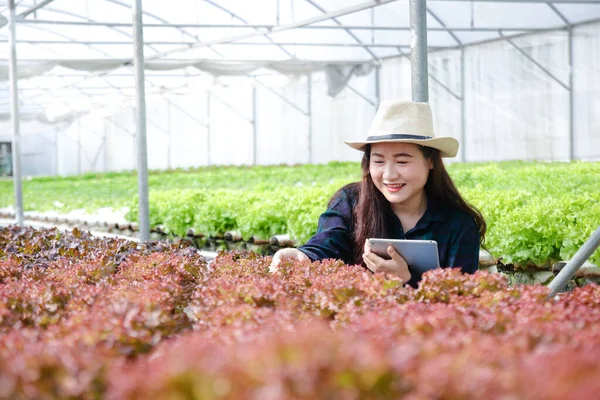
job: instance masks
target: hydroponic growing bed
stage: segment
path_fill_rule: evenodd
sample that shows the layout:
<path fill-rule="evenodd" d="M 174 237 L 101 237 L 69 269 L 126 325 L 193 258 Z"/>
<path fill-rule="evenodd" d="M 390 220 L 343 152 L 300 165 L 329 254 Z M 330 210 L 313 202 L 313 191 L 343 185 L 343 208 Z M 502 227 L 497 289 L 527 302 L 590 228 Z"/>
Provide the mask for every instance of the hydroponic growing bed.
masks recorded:
<path fill-rule="evenodd" d="M 540 285 L 509 286 L 504 275 L 479 272 L 470 277 L 451 270 L 437 270 L 426 274 L 418 289 L 402 288 L 395 279 L 331 261 L 320 263 L 284 263 L 279 274 L 268 274 L 270 258 L 248 253 L 222 253 L 209 267 L 193 247 L 152 242 L 143 245 L 119 239 L 99 239 L 77 230 L 70 232 L 13 227 L 0 229 L 0 398 L 106 398 L 121 399 L 162 398 L 242 399 L 385 398 L 469 398 L 591 399 L 600 391 L 600 287 L 591 284 L 548 300 L 548 289 Z"/>

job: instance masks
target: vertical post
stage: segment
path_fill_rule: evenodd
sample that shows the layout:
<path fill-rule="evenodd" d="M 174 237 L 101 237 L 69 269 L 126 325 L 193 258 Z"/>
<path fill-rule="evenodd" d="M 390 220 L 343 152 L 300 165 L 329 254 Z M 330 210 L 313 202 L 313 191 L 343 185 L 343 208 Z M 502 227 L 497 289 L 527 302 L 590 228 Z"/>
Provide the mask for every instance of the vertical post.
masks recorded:
<path fill-rule="evenodd" d="M 252 91 L 252 112 L 253 134 L 253 156 L 252 165 L 257 165 L 257 127 L 258 129 L 257 122 L 257 93 L 256 86 L 253 86 Z"/>
<path fill-rule="evenodd" d="M 9 157 L 8 152 L 8 146 L 5 144 L 0 144 L 0 163 L 1 161 L 0 168 L 0 173 L 5 171 L 5 167 L 7 172 L 8 170 L 8 166 L 4 167 L 4 165 L 7 164 L 6 161 Z M 11 164 L 12 162 L 12 157 L 11 159 Z"/>
<path fill-rule="evenodd" d="M 460 147 L 460 154 L 461 162 L 466 162 L 466 95 L 466 77 L 465 54 L 465 50 L 464 46 L 461 46 L 461 124 Z"/>
<path fill-rule="evenodd" d="M 132 147 L 133 151 L 132 158 L 132 165 L 131 169 L 134 170 L 136 169 L 138 156 L 137 155 L 137 143 L 136 145 L 137 140 L 137 136 L 135 132 L 137 130 L 136 128 L 131 138 L 132 140 Z M 136 123 L 136 109 L 132 109 L 134 123 Z"/>
<path fill-rule="evenodd" d="M 574 85 L 574 68 L 573 45 L 573 28 L 569 25 L 568 34 L 568 52 L 569 74 L 569 161 L 573 161 L 575 158 L 575 147 L 574 140 L 575 142 L 574 131 Z"/>
<path fill-rule="evenodd" d="M 109 171 L 108 170 L 108 151 L 109 153 L 108 146 L 108 135 L 107 131 L 108 129 L 108 125 L 104 123 L 104 132 L 103 139 L 105 144 L 103 157 L 104 171 L 105 172 Z"/>
<path fill-rule="evenodd" d="M 13 175 L 15 198 L 15 207 L 17 223 L 18 226 L 23 226 L 23 208 L 22 189 L 21 166 L 21 149 L 19 105 L 18 92 L 18 76 L 16 46 L 16 25 L 15 4 L 15 0 L 9 0 L 9 43 L 10 41 L 9 67 L 11 98 L 12 143 L 12 153 Z"/>
<path fill-rule="evenodd" d="M 149 221 L 148 178 L 146 129 L 145 79 L 144 68 L 142 5 L 142 0 L 135 0 L 133 7 L 134 41 L 134 59 L 136 90 L 136 95 L 137 155 L 138 183 L 139 207 L 139 217 L 140 241 L 148 241 L 150 232 Z"/>
<path fill-rule="evenodd" d="M 103 135 L 101 147 L 101 151 L 103 151 L 103 165 L 104 163 L 103 169 L 106 173 L 106 155 L 108 151 L 107 148 L 107 140 L 106 129 L 103 129 Z M 100 171 L 101 171 L 100 167 L 95 170 Z"/>
<path fill-rule="evenodd" d="M 381 102 L 380 83 L 380 71 L 381 67 L 379 64 L 375 69 L 375 93 L 376 101 L 375 110 L 377 111 L 378 107 Z"/>
<path fill-rule="evenodd" d="M 308 164 L 313 163 L 313 151 L 312 147 L 313 133 L 312 105 L 312 73 L 307 73 L 307 102 L 308 124 Z"/>
<path fill-rule="evenodd" d="M 167 155 L 167 169 L 171 170 L 172 166 L 172 138 L 171 117 L 171 103 L 172 102 L 168 101 L 167 114 L 168 123 L 167 132 L 168 136 Z"/>
<path fill-rule="evenodd" d="M 206 143 L 207 159 L 207 165 L 210 166 L 211 164 L 211 109 L 211 98 L 210 91 L 207 91 L 207 139 Z"/>
<path fill-rule="evenodd" d="M 410 0 L 410 21 L 411 43 L 411 78 L 412 100 L 416 102 L 428 102 L 428 71 L 427 48 L 427 29 L 426 6 L 426 0 Z"/>
<path fill-rule="evenodd" d="M 58 155 L 59 150 L 59 146 L 58 139 L 59 135 L 58 128 L 54 126 L 54 137 L 55 139 L 54 144 L 55 142 L 54 151 L 54 176 L 58 176 L 59 174 L 59 163 L 58 158 L 59 160 L 59 153 Z"/>
<path fill-rule="evenodd" d="M 81 144 L 82 140 L 81 123 L 79 123 L 78 135 L 77 142 L 77 171 L 78 175 L 82 175 L 82 146 Z"/>

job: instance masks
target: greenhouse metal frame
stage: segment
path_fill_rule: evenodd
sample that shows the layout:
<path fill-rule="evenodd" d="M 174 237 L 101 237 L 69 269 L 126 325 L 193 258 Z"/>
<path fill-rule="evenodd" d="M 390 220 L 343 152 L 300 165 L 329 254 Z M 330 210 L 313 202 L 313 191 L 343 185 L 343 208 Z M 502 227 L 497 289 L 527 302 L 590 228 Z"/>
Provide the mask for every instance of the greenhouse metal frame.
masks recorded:
<path fill-rule="evenodd" d="M 381 0 L 344 2 L 333 0 L 267 0 L 255 3 L 275 9 L 274 22 L 250 20 L 247 16 L 249 6 L 233 0 L 190 0 L 171 11 L 184 15 L 188 8 L 208 9 L 228 16 L 232 21 L 209 24 L 207 20 L 192 22 L 175 22 L 163 16 L 159 1 L 142 0 L 88 0 L 76 2 L 65 0 L 7 0 L 8 18 L 1 14 L 0 27 L 8 26 L 8 73 L 10 85 L 10 111 L 13 135 L 12 143 L 17 222 L 23 224 L 21 181 L 18 79 L 22 77 L 42 76 L 57 66 L 86 72 L 82 74 L 47 75 L 49 79 L 74 78 L 70 83 L 57 89 L 73 89 L 83 96 L 94 96 L 78 86 L 81 82 L 96 78 L 105 83 L 106 90 L 122 94 L 123 90 L 111 82 L 119 69 L 134 67 L 131 71 L 120 76 L 135 82 L 137 163 L 140 204 L 140 236 L 143 241 L 149 237 L 148 212 L 148 168 L 146 134 L 146 85 L 160 92 L 177 86 L 157 88 L 146 76 L 146 71 L 185 70 L 184 74 L 173 76 L 185 80 L 198 74 L 192 68 L 215 75 L 239 75 L 254 78 L 252 93 L 252 116 L 248 118 L 225 100 L 207 89 L 207 114 L 210 118 L 211 99 L 216 99 L 252 124 L 253 136 L 252 163 L 257 163 L 257 85 L 267 90 L 308 119 L 308 160 L 312 161 L 312 72 L 321 71 L 329 65 L 354 67 L 367 64 L 374 68 L 374 100 L 349 84 L 352 72 L 339 83 L 376 108 L 380 100 L 380 68 L 382 60 L 411 57 L 412 100 L 428 101 L 428 77 L 460 103 L 460 140 L 464 143 L 466 125 L 465 48 L 493 41 L 505 41 L 536 68 L 537 73 L 545 75 L 568 93 L 568 160 L 574 160 L 574 100 L 573 31 L 575 27 L 600 21 L 600 0 L 429 0 Z M 517 43 L 518 38 L 535 33 L 565 31 L 568 36 L 567 62 L 569 69 L 566 80 Z M 306 75 L 307 105 L 302 108 L 256 78 L 264 68 L 286 73 Z M 427 53 L 449 49 L 460 50 L 460 91 L 428 70 Z M 20 45 L 38 49 L 51 48 L 50 54 L 63 47 L 85 47 L 103 55 L 99 58 L 33 57 L 21 57 Z M 325 48 L 332 56 L 337 49 L 361 55 L 355 58 L 339 57 L 312 59 L 296 55 L 295 48 L 314 49 Z M 382 23 L 382 14 L 375 11 L 391 5 L 405 9 L 410 16 L 409 24 Z M 233 60 L 217 48 L 254 49 L 258 52 L 268 48 L 271 53 L 261 59 Z M 63 102 L 60 95 L 42 87 L 37 93 L 45 93 L 41 102 L 34 96 L 22 96 L 26 105 L 43 110 L 52 102 Z M 94 28 L 128 39 L 77 39 L 77 29 Z M 147 29 L 177 32 L 181 39 L 145 40 L 142 25 Z M 500 7 L 506 11 L 505 21 L 524 19 L 524 23 L 493 24 L 491 15 Z M 121 11 L 120 20 L 110 21 L 106 15 L 96 17 L 94 12 L 104 8 Z M 107 49 L 127 46 L 130 50 L 133 43 L 133 57 L 116 57 Z M 400 41 L 376 43 L 375 36 L 382 33 L 387 36 L 404 34 Z M 22 29 L 47 35 L 49 39 L 26 38 L 19 40 Z M 282 34 L 300 31 L 307 34 L 296 40 L 278 40 Z M 211 31 L 227 32 L 201 41 L 198 33 Z M 64 116 L 64 120 L 75 120 L 86 111 L 74 111 Z M 210 164 L 210 121 L 207 125 L 207 156 Z M 331 37 L 314 39 L 311 33 L 331 32 Z M 351 23 L 353 17 L 363 20 L 370 15 L 370 24 Z M 128 14 L 134 21 L 125 23 L 122 16 Z M 461 150 L 461 161 L 466 159 L 464 144 Z M 292 17 L 287 20 L 282 16 L 291 10 Z M 427 32 L 436 36 L 428 43 Z M 371 43 L 365 40 L 365 34 L 371 35 Z"/>

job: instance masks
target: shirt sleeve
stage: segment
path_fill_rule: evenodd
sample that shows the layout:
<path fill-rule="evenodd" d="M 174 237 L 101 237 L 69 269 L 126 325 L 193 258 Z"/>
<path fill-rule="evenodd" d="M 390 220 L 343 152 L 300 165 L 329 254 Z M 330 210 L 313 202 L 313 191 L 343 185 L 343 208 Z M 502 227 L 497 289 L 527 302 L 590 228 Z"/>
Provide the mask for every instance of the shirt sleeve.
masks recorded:
<path fill-rule="evenodd" d="M 476 223 L 474 219 L 470 218 L 460 224 L 460 229 L 451 244 L 448 252 L 447 267 L 452 268 L 461 268 L 462 273 L 467 273 L 474 274 L 478 269 L 479 261 L 480 239 L 479 231 Z"/>
<path fill-rule="evenodd" d="M 326 211 L 320 216 L 318 226 L 317 233 L 305 244 L 297 248 L 304 253 L 313 261 L 321 260 L 329 258 L 342 260 L 348 264 L 352 264 L 353 245 L 351 236 L 352 216 L 352 207 L 350 199 L 348 195 L 344 190 L 336 195 Z"/>

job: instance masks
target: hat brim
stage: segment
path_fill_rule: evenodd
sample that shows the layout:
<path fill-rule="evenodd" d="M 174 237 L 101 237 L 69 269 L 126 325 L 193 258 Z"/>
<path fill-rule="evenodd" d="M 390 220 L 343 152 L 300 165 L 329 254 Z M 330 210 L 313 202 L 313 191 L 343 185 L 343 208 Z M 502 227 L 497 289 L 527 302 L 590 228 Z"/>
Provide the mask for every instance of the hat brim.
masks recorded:
<path fill-rule="evenodd" d="M 449 137 L 437 137 L 439 138 L 423 139 L 393 139 L 370 141 L 344 141 L 344 143 L 353 148 L 360 151 L 364 151 L 366 146 L 369 144 L 382 143 L 410 143 L 433 148 L 438 149 L 443 157 L 451 158 L 456 156 L 459 148 L 459 143 L 455 138 Z"/>

